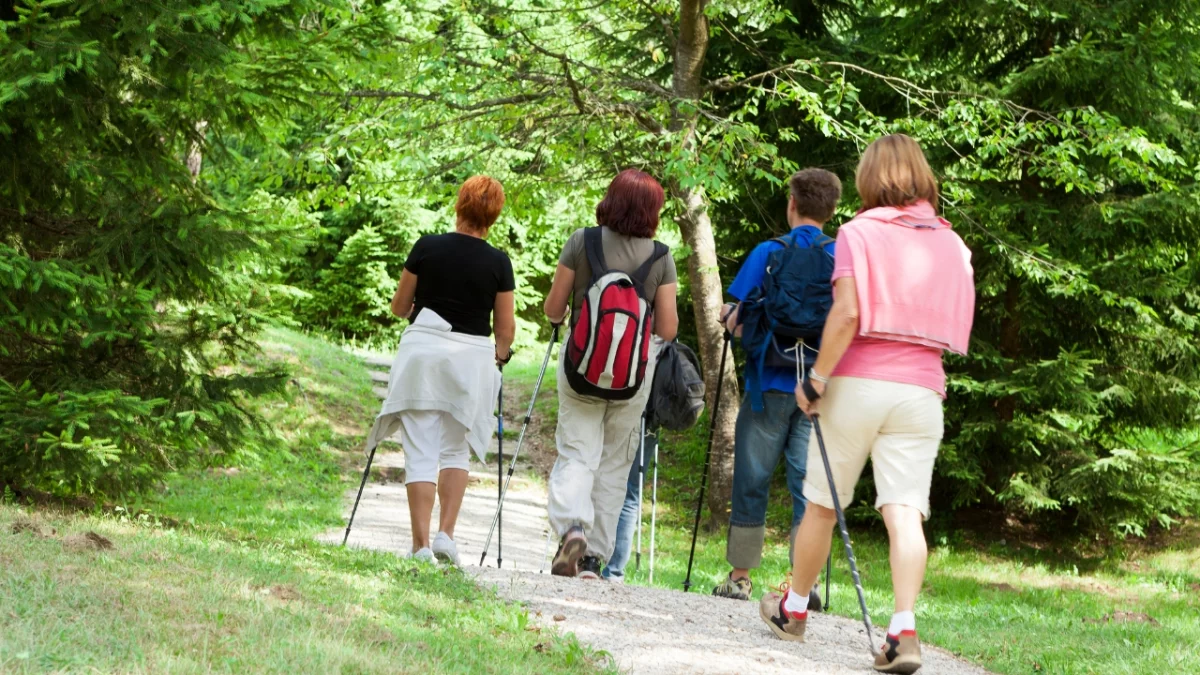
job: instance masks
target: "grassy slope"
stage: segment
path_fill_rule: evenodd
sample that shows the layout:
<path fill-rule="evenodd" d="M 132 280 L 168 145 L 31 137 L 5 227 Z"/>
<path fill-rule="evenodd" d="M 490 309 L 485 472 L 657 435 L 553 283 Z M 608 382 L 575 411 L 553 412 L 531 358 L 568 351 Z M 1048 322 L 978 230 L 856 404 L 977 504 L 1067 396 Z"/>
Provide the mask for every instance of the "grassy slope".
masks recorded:
<path fill-rule="evenodd" d="M 1101 559 L 1045 550 L 997 540 L 984 544 L 965 540 L 965 533 L 930 533 L 931 555 L 925 591 L 918 606 L 921 638 L 1001 673 L 1200 673 L 1200 553 L 1200 522 L 1185 529 L 1172 545 L 1155 551 L 1113 551 Z M 665 435 L 660 456 L 659 495 L 654 586 L 682 590 L 691 538 L 692 521 L 700 484 L 706 430 L 700 425 L 690 433 Z M 882 525 L 851 527 L 869 609 L 877 625 L 889 620 L 892 600 L 886 542 Z M 756 596 L 785 579 L 789 569 L 786 537 L 792 509 L 780 472 L 772 489 L 768 523 L 774 526 L 769 534 L 764 568 L 755 572 Z M 693 592 L 709 593 L 726 572 L 724 530 L 712 533 L 701 530 L 692 577 Z M 857 619 L 861 616 L 839 536 L 834 540 L 833 612 Z M 630 580 L 633 584 L 648 585 L 649 526 L 649 481 L 647 477 L 642 567 Z M 554 389 L 544 385 L 537 408 L 548 417 L 546 428 L 553 434 Z M 1102 621 L 1117 611 L 1148 615 L 1157 623 Z M 530 392 L 535 373 L 526 368 L 511 373 L 510 382 Z"/>
<path fill-rule="evenodd" d="M 288 359 L 298 369 L 291 396 L 255 402 L 283 434 L 237 459 L 238 469 L 171 476 L 163 493 L 147 502 L 126 504 L 129 514 L 144 510 L 181 521 L 178 528 L 161 527 L 154 518 L 75 514 L 0 505 L 0 672 L 91 671 L 120 672 L 590 672 L 596 669 L 592 656 L 573 641 L 533 631 L 524 612 L 477 590 L 461 573 L 422 566 L 390 555 L 318 545 L 312 535 L 340 524 L 342 494 L 353 485 L 353 455 L 377 406 L 364 368 L 342 351 L 287 331 L 270 331 L 261 359 Z M 81 550 L 68 535 L 92 530 L 114 542 L 112 551 Z M 12 531 L 17 522 L 32 522 L 42 533 Z"/>

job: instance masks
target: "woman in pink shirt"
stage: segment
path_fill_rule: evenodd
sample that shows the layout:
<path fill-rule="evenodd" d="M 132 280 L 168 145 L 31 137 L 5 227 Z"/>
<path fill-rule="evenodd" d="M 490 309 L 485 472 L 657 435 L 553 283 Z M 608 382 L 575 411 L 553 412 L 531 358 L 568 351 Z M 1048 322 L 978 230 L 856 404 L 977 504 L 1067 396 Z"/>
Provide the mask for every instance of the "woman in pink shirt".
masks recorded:
<path fill-rule="evenodd" d="M 823 332 L 820 355 L 795 394 L 801 410 L 820 419 L 838 497 L 843 508 L 851 502 L 855 485 L 869 456 L 872 460 L 879 509 L 888 528 L 895 606 L 886 643 L 876 657 L 875 670 L 888 673 L 912 673 L 922 665 L 913 612 L 928 558 L 922 523 L 929 516 L 929 494 L 934 464 L 943 432 L 942 402 L 946 394 L 942 352 L 966 353 L 974 311 L 974 286 L 969 251 L 947 221 L 936 215 L 939 188 L 918 143 L 905 134 L 879 138 L 866 149 L 855 175 L 864 210 L 839 230 L 835 256 L 834 303 Z M 809 505 L 796 537 L 792 579 L 794 588 L 811 588 L 830 549 L 832 529 L 837 521 L 826 473 L 813 470 L 805 480 L 804 493 Z M 777 636 L 802 641 L 807 617 L 807 594 L 792 597 L 790 593 L 764 595 L 760 613 Z M 809 448 L 810 467 L 822 464 L 815 438 Z"/>

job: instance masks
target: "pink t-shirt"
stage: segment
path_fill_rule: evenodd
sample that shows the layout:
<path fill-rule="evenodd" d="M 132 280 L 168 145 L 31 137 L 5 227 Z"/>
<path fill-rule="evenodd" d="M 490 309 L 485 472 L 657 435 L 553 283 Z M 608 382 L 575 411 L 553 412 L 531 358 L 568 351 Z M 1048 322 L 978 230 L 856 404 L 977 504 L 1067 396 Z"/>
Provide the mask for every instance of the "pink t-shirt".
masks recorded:
<path fill-rule="evenodd" d="M 866 337 L 856 335 L 831 376 L 855 377 L 918 385 L 931 389 L 945 398 L 945 374 L 942 361 L 942 349 L 901 341 Z M 854 277 L 854 261 L 850 247 L 837 245 L 835 249 L 835 266 L 832 278 L 834 282 L 845 277 Z"/>

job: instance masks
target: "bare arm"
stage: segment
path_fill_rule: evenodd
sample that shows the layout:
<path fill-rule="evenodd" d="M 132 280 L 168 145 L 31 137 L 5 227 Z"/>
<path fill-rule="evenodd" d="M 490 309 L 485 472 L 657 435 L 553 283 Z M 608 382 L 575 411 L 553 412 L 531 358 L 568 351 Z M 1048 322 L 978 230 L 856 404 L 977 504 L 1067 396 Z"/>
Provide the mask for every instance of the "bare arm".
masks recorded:
<path fill-rule="evenodd" d="M 738 322 L 742 303 L 735 304 L 728 314 L 724 324 L 725 330 L 735 337 L 741 337 L 743 328 Z"/>
<path fill-rule="evenodd" d="M 854 277 L 842 277 L 834 283 L 834 302 L 823 330 L 820 353 L 812 369 L 817 375 L 828 378 L 838 364 L 859 330 L 859 307 Z M 813 408 L 813 403 L 809 402 L 798 384 L 796 392 L 797 402 L 803 411 L 810 412 Z M 815 380 L 811 383 L 818 394 L 824 394 L 825 384 Z"/>
<path fill-rule="evenodd" d="M 673 340 L 677 336 L 679 322 L 676 299 L 677 293 L 677 282 L 658 286 L 656 292 L 654 302 L 654 334 L 667 341 Z"/>
<path fill-rule="evenodd" d="M 559 324 L 566 320 L 568 308 L 568 302 L 574 285 L 575 271 L 560 263 L 557 267 L 553 279 L 551 288 L 544 302 L 544 313 L 552 323 Z"/>
<path fill-rule="evenodd" d="M 399 318 L 408 319 L 413 308 L 418 276 L 404 269 L 402 275 L 390 305 L 392 313 Z"/>
<path fill-rule="evenodd" d="M 496 346 L 496 353 L 498 360 L 501 356 L 506 359 L 511 355 L 511 346 L 515 337 L 516 324 L 515 319 L 515 300 L 513 291 L 497 293 L 495 297 L 493 313 L 493 328 Z"/>

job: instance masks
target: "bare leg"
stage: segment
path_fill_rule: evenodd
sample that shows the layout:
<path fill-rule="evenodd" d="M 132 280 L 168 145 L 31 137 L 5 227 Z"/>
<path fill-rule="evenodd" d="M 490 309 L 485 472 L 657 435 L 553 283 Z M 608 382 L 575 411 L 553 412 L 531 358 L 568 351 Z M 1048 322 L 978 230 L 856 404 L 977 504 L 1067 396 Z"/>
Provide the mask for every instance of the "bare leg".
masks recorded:
<path fill-rule="evenodd" d="M 439 530 L 453 539 L 455 526 L 464 497 L 468 482 L 468 471 L 461 469 L 442 469 L 439 474 L 439 482 L 437 488 L 440 507 L 440 519 Z"/>
<path fill-rule="evenodd" d="M 750 570 L 742 568 L 734 568 L 729 575 L 731 579 L 738 580 L 736 579 L 747 578 L 748 580 Z"/>
<path fill-rule="evenodd" d="M 927 560 L 927 546 L 923 530 L 922 516 L 919 510 L 909 506 L 894 504 L 883 505 L 881 510 L 889 535 L 890 557 L 896 612 L 910 612 L 914 610 L 916 599 L 923 583 Z"/>
<path fill-rule="evenodd" d="M 431 482 L 414 482 L 406 484 L 413 542 L 413 552 L 430 546 L 430 536 L 429 529 L 436 492 L 436 485 Z"/>
<path fill-rule="evenodd" d="M 832 532 L 837 522 L 835 511 L 831 509 L 809 502 L 796 534 L 793 557 L 793 573 L 791 587 L 800 590 L 806 594 L 815 584 L 830 552 Z"/>

